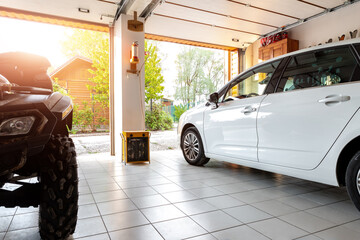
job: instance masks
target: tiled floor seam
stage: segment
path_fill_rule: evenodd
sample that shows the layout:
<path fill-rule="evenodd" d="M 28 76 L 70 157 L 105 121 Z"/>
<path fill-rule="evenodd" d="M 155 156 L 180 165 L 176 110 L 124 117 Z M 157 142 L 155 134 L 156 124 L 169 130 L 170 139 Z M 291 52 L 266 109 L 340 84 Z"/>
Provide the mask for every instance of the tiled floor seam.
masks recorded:
<path fill-rule="evenodd" d="M 8 224 L 8 229 L 7 227 L 4 237 L 3 238 L 4 240 L 6 236 L 9 231 L 13 221 L 15 217 L 17 210 L 18 212 L 19 207 L 17 207 L 17 208 L 13 215 L 12 214 L 12 218 L 9 225 Z"/>
<path fill-rule="evenodd" d="M 310 234 L 315 234 L 315 232 L 313 233 L 309 232 L 306 230 L 300 227 L 286 221 L 279 218 L 279 217 L 284 216 L 290 214 L 288 213 L 277 216 L 274 216 L 268 212 L 265 211 L 258 208 L 257 207 L 250 204 L 248 204 L 255 208 L 259 210 L 267 213 L 273 217 L 267 219 L 271 219 L 275 218 L 279 220 L 302 230 Z M 316 232 L 321 232 L 326 230 L 329 229 L 343 225 L 347 224 L 354 221 L 356 221 L 359 219 L 356 219 L 345 223 L 334 226 L 318 231 Z M 313 216 L 318 217 L 325 220 L 330 221 L 327 219 L 323 218 L 319 216 L 317 216 L 313 214 L 306 212 L 307 213 Z M 301 210 L 298 209 L 298 211 L 294 212 L 291 213 L 304 212 L 305 212 L 305 210 Z M 251 223 L 253 223 L 264 221 L 266 219 L 261 219 L 263 220 L 260 220 L 252 222 Z M 310 209 L 306 209 L 306 210 L 313 209 L 313 208 L 308 208 Z M 335 222 L 329 222 L 336 224 Z M 326 206 L 327 205 L 322 205 L 322 206 Z M 248 223 L 245 225 L 250 224 L 250 223 L 249 223 Z M 285 205 L 287 205 L 286 203 Z M 328 205 L 330 204 L 326 204 Z M 289 204 L 288 206 L 290 206 Z M 313 207 L 315 208 L 317 207 Z"/>
<path fill-rule="evenodd" d="M 271 238 L 258 231 L 257 230 L 252 228 L 246 224 L 242 223 L 244 224 L 242 224 L 235 226 L 230 227 L 218 230 L 210 232 L 208 232 L 212 235 L 214 233 L 223 231 L 235 228 L 242 226 L 246 226 L 250 228 L 266 238 L 270 239 L 271 240 Z"/>
<path fill-rule="evenodd" d="M 205 236 L 210 234 L 214 239 L 218 240 L 218 238 L 217 238 L 213 235 L 210 233 L 206 233 L 204 234 L 199 235 L 195 236 L 194 236 L 187 238 L 181 239 L 184 240 L 191 240 L 193 238 L 198 237 Z"/>
<path fill-rule="evenodd" d="M 165 240 L 165 238 L 158 230 L 153 224 L 146 216 L 141 210 L 142 209 L 138 209 L 145 218 L 149 223 L 161 237 Z"/>
<path fill-rule="evenodd" d="M 164 240 L 165 238 L 158 230 L 153 224 L 146 216 L 142 211 L 143 210 L 137 207 L 138 209 L 141 213 L 147 220 L 149 223 L 157 232 Z M 195 221 L 184 213 L 184 212 L 179 209 L 182 212 L 199 226 L 203 229 L 205 230 L 203 231 L 209 232 L 205 229 Z M 130 198 L 128 199 L 136 206 L 137 206 L 134 201 Z M 163 195 L 154 189 L 160 195 L 166 199 Z M 174 204 L 170 202 L 171 205 L 178 209 Z M 166 220 L 162 221 L 158 221 L 161 222 L 163 222 L 168 221 L 170 220 Z M 169 179 L 168 180 L 177 185 L 177 184 L 173 182 Z M 180 217 L 178 218 L 174 218 L 177 219 L 183 218 L 184 217 Z M 126 196 L 129 196 L 124 192 Z M 174 219 L 170 219 L 173 220 L 175 220 Z M 148 207 L 151 208 L 153 207 Z M 146 209 L 145 207 L 144 209 Z M 156 223 L 158 223 L 157 221 Z M 147 223 L 146 225 L 148 225 Z M 193 237 L 195 237 L 194 235 Z"/>
<path fill-rule="evenodd" d="M 210 211 L 208 212 L 213 212 L 220 211 L 224 213 L 234 219 L 240 222 L 241 224 L 234 226 L 218 230 L 210 232 L 207 233 L 212 233 L 221 231 L 229 229 L 236 227 L 242 226 L 247 224 L 244 223 L 232 216 L 223 211 L 221 210 L 223 209 L 218 209 L 216 210 Z M 205 213 L 205 212 L 203 213 L 196 214 L 189 216 L 187 217 L 190 217 L 195 223 L 196 221 L 191 217 L 194 216 L 200 215 Z"/>
<path fill-rule="evenodd" d="M 310 234 L 304 236 L 298 237 L 292 240 L 296 240 L 306 237 L 310 237 L 314 235 L 310 233 Z M 315 236 L 318 238 L 322 240 L 327 240 L 325 239 L 324 239 L 318 236 Z"/>
<path fill-rule="evenodd" d="M 321 230 L 310 233 L 310 234 L 322 239 L 322 238 L 315 234 L 328 230 L 329 230 L 333 228 L 339 227 L 352 222 L 358 221 L 360 219 L 356 219 L 345 223 L 336 225 L 334 226 L 322 229 Z M 305 231 L 307 230 L 302 229 L 303 228 L 297 226 L 297 228 L 299 228 L 303 230 Z M 321 217 L 311 214 L 312 215 L 320 218 Z M 346 227 L 345 227 L 345 228 L 349 229 Z M 322 219 L 324 219 L 323 217 Z M 332 223 L 334 223 L 333 221 Z M 349 230 L 351 230 L 350 228 Z"/>
<path fill-rule="evenodd" d="M 299 196 L 304 194 L 305 193 L 301 193 L 299 194 L 293 194 L 286 196 L 279 197 L 277 198 L 273 198 L 256 202 L 249 203 L 245 203 L 248 204 L 260 203 L 272 200 L 277 200 L 282 198 L 291 197 Z M 325 204 L 320 203 L 315 201 L 313 201 L 321 206 L 325 206 L 344 201 L 345 200 L 340 200 L 338 201 Z M 262 190 L 260 189 L 257 189 L 253 190 L 249 190 L 240 192 L 236 192 L 238 193 L 240 193 L 251 192 L 257 190 Z M 320 190 L 316 190 L 314 191 L 306 192 L 306 194 L 309 193 L 311 193 L 319 191 Z M 233 193 L 229 194 L 225 194 L 227 195 L 231 195 L 236 194 L 236 193 Z M 285 203 L 284 204 L 291 207 L 294 207 L 290 205 Z M 317 206 L 316 207 L 308 208 L 310 209 L 315 208 L 320 206 Z M 241 201 L 241 200 L 235 197 L 232 198 L 234 198 Z M 265 189 L 267 188 L 263 188 L 261 189 Z M 313 200 L 309 200 L 311 201 Z M 294 208 L 296 208 L 295 206 Z M 307 208 L 306 210 L 308 210 Z"/>
<path fill-rule="evenodd" d="M 260 232 L 254 228 L 253 228 L 247 224 L 246 225 L 246 226 L 257 232 L 265 237 L 269 239 L 271 239 L 271 238 Z M 271 219 L 272 219 L 272 218 L 271 217 Z"/>
<path fill-rule="evenodd" d="M 111 231 L 108 232 L 108 236 L 109 235 L 111 234 L 109 233 L 119 232 L 117 231 L 127 230 L 131 229 L 145 226 L 150 225 L 158 232 L 161 237 L 165 240 L 165 239 L 157 230 L 150 222 L 146 224 L 143 224 L 130 227 L 127 227 Z M 112 240 L 114 240 L 110 238 L 112 237 L 109 236 L 110 239 Z"/>
<path fill-rule="evenodd" d="M 255 203 L 259 203 L 271 200 L 275 200 L 279 201 L 279 199 L 293 196 L 297 196 L 314 192 L 319 192 L 323 190 L 327 190 L 332 188 L 319 188 L 317 186 L 313 186 L 310 190 L 304 192 L 293 194 L 291 192 L 285 192 L 286 196 L 277 197 L 272 199 L 261 201 Z M 325 206 L 337 203 L 344 201 L 345 200 L 340 200 L 338 201 L 324 204 L 320 203 L 320 206 L 310 207 L 312 208 L 307 208 L 303 210 L 296 207 L 294 207 L 290 205 L 285 202 L 280 202 L 288 206 L 295 208 L 300 212 L 305 212 L 305 210 L 308 210 L 323 206 Z M 310 234 L 315 236 L 315 234 L 330 229 L 350 223 L 358 220 L 354 220 L 344 223 L 338 224 L 334 226 L 324 229 L 318 231 Z M 159 172 L 155 171 L 158 174 L 168 180 L 169 180 L 170 183 L 175 184 L 180 187 L 182 185 L 178 185 L 176 181 L 172 181 L 171 178 L 169 178 Z M 258 190 L 265 189 L 276 188 L 276 186 L 268 186 L 268 187 L 249 190 L 243 191 L 238 192 L 238 193 L 243 192 L 250 192 Z M 217 190 L 223 193 L 224 194 L 220 196 L 225 196 L 227 195 L 231 197 L 241 201 L 241 199 L 230 196 L 233 194 L 237 194 L 235 193 L 231 193 L 227 194 L 221 190 Z M 288 182 L 284 181 L 286 182 L 280 182 L 282 183 L 280 185 L 284 186 L 286 185 L 295 184 L 299 186 L 302 186 L 302 184 L 297 184 L 292 182 Z M 167 183 L 163 183 L 161 184 L 151 185 L 147 185 L 149 186 L 156 191 L 159 195 L 163 196 L 160 192 L 154 189 L 153 186 L 162 185 Z M 282 220 L 277 217 L 272 216 L 272 218 L 280 220 L 300 229 L 302 228 L 300 228 L 283 220 Z M 109 175 L 120 188 L 122 190 L 124 190 L 114 178 L 114 177 L 109 174 Z M 222 184 L 220 185 L 215 185 L 213 186 L 209 185 L 205 185 L 212 188 L 214 188 L 214 186 L 221 186 L 221 185 L 225 186 L 230 184 Z M 159 161 L 158 163 L 169 168 L 170 165 L 162 164 L 162 161 Z M 308 214 L 324 219 L 324 218 L 311 213 L 308 213 Z M 214 197 L 212 196 L 199 198 L 198 195 L 196 200 L 205 198 Z M 173 171 L 175 171 L 179 172 L 179 168 L 172 168 Z M 254 203 L 244 203 L 247 205 L 253 206 Z M 181 202 L 187 202 L 194 201 L 195 199 L 191 200 L 183 201 Z M 223 213 L 225 209 L 231 208 L 232 207 L 227 208 L 220 209 Z M 142 209 L 137 209 L 143 214 Z M 95 202 L 96 205 L 99 212 L 100 212 L 98 208 L 97 204 L 99 203 Z M 252 181 L 243 181 L 243 183 L 250 182 Z M 11 221 L 12 223 L 14 216 L 17 214 L 15 213 Z M 192 219 L 189 215 L 185 214 L 185 216 L 189 217 Z M 86 179 L 86 175 L 84 175 L 84 179 L 82 179 L 82 180 Z M 199 181 L 204 181 L 207 179 L 202 179 Z M 90 188 L 91 194 L 93 196 L 92 190 Z M 170 203 L 171 205 L 177 207 L 173 204 L 175 203 Z M 103 167 L 103 164 L 100 165 L 106 170 L 107 169 Z M 183 190 L 187 191 L 190 189 L 185 189 Z M 154 227 L 152 223 L 149 221 L 152 226 Z M 252 223 L 259 222 L 257 221 L 253 222 L 250 222 Z M 192 175 L 190 174 L 183 174 L 186 175 Z M 194 189 L 200 189 L 201 187 L 197 188 Z M 131 201 L 132 202 L 132 198 L 129 198 Z M 248 223 L 244 225 L 246 225 L 251 224 L 249 223 Z M 106 227 L 105 223 L 103 223 L 105 227 Z M 144 217 L 148 220 L 146 216 Z M 258 221 L 264 221 L 262 220 L 264 219 L 260 220 Z M 11 222 L 9 226 L 10 228 L 11 224 Z M 190 181 L 194 181 L 192 180 L 187 180 Z M 108 191 L 103 191 L 106 192 L 110 192 Z M 159 232 L 160 236 L 162 235 Z M 154 207 L 150 207 L 148 208 L 152 208 Z M 207 212 L 211 212 L 213 211 L 209 211 Z M 100 215 L 102 217 L 101 212 Z M 201 235 L 205 235 L 207 234 L 203 234 Z M 310 235 L 306 235 L 304 236 L 308 236 Z M 303 231 L 307 232 L 306 230 Z M 176 161 L 179 162 L 181 161 Z M 253 180 L 256 181 L 258 180 Z M 182 212 L 180 209 L 179 210 Z M 215 211 L 217 210 L 212 210 Z M 285 215 L 287 214 L 282 214 Z M 167 221 L 169 220 L 164 220 Z M 218 230 L 221 231 L 223 230 Z"/>
<path fill-rule="evenodd" d="M 137 210 L 141 212 L 141 213 L 144 217 L 149 223 L 156 231 L 161 237 L 165 240 L 165 239 L 161 234 L 155 227 L 151 222 L 141 210 L 129 196 L 124 192 L 125 194 L 134 205 L 135 207 L 136 205 Z M 130 227 L 132 228 L 142 226 L 149 225 L 147 224 L 143 224 L 145 225 L 141 225 Z M 125 229 L 121 229 L 121 230 L 128 229 L 130 228 L 123 228 Z M 101 216 L 101 213 L 100 214 Z"/>
<path fill-rule="evenodd" d="M 99 208 L 98 205 L 98 204 L 95 200 L 93 194 L 93 193 L 90 187 L 89 187 L 91 194 L 94 200 L 95 205 L 98 211 L 102 222 L 106 230 L 107 236 L 108 234 L 109 239 L 111 239 L 110 236 L 108 229 L 105 223 Z M 85 180 L 87 183 L 88 184 L 87 180 L 85 178 Z M 94 234 L 97 235 L 99 234 Z M 92 236 L 94 236 L 93 234 Z"/>
<path fill-rule="evenodd" d="M 284 197 L 297 196 L 304 194 L 305 193 L 301 193 L 297 194 L 289 194 L 288 196 L 284 196 L 272 199 L 257 202 L 255 203 L 265 202 L 271 200 L 277 200 Z M 275 186 L 271 186 L 269 187 L 261 188 L 243 191 L 240 192 L 249 192 L 257 190 L 274 188 L 273 187 Z M 247 226 L 254 230 L 265 237 L 271 239 L 262 233 L 254 229 L 247 225 L 249 224 L 241 224 Z M 309 232 L 299 227 L 285 221 L 283 222 L 285 222 L 304 231 L 308 233 Z M 235 193 L 227 194 L 223 192 L 225 196 L 226 195 L 241 201 L 241 199 L 238 199 L 230 195 L 233 194 L 237 194 Z M 273 216 L 273 215 L 265 211 L 263 212 L 265 212 L 271 215 L 273 217 L 269 219 L 275 218 L 281 221 L 284 221 L 282 220 L 277 217 L 278 216 Z M 284 204 L 290 207 L 292 207 L 300 210 L 296 212 L 299 212 L 304 211 L 290 205 L 282 202 Z M 327 204 L 321 204 L 321 206 L 324 206 L 332 204 L 339 202 L 343 201 L 342 200 L 340 201 L 334 202 Z M 308 193 L 320 191 L 323 189 L 310 191 L 305 192 Z M 245 203 L 245 205 L 250 205 L 261 211 L 262 211 L 264 210 L 259 209 L 252 205 L 251 204 Z M 224 209 L 217 209 L 220 210 L 231 217 L 233 217 L 222 210 Z M 177 185 L 176 182 L 174 182 L 170 179 L 167 178 L 168 180 Z M 263 218 L 262 220 L 251 222 L 252 223 L 263 221 Z M 229 185 L 227 184 L 222 184 L 220 185 L 216 185 L 214 186 Z M 287 184 L 281 184 L 284 185 L 289 185 L 293 183 L 289 183 Z M 208 198 L 209 197 L 206 197 L 202 198 L 197 198 L 203 200 L 204 198 Z M 323 229 L 323 230 L 317 232 L 325 231 L 326 230 L 328 229 Z M 192 215 L 191 216 L 185 215 L 189 217 L 194 221 L 191 217 Z M 220 231 L 227 230 L 225 229 L 221 229 L 223 230 L 218 230 Z M 212 186 L 208 186 L 212 188 L 214 187 Z M 247 182 L 252 182 L 250 181 L 244 181 Z M 310 209 L 305 209 L 308 210 L 313 208 L 308 208 Z M 312 214 L 310 215 L 317 216 L 313 214 Z M 336 227 L 341 225 L 336 225 L 338 226 L 333 226 Z M 232 228 L 227 228 L 230 229 L 235 227 L 230 227 Z M 330 227 L 329 229 L 333 228 L 334 227 Z M 187 201 L 182 201 L 185 202 L 189 202 Z M 190 180 L 188 181 L 192 181 L 194 180 Z M 195 188 L 193 189 L 197 189 L 199 188 Z M 190 200 L 188 201 L 192 201 L 194 200 Z M 219 190 L 220 191 L 222 192 L 223 191 Z M 315 208 L 317 207 L 312 207 Z M 218 210 L 213 210 L 216 211 Z M 208 211 L 211 212 L 213 211 Z M 198 213 L 201 214 L 203 213 Z M 216 232 L 218 231 L 213 231 Z M 314 234 L 316 233 L 311 233 Z"/>

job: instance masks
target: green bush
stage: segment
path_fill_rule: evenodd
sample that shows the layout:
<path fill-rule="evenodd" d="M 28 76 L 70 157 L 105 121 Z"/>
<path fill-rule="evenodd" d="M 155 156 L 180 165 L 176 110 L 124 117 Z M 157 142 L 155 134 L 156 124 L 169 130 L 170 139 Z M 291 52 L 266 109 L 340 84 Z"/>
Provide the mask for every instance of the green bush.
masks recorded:
<path fill-rule="evenodd" d="M 152 130 L 169 130 L 173 128 L 173 121 L 171 116 L 169 113 L 162 111 L 162 106 L 159 104 L 153 104 L 153 107 L 152 112 L 148 110 L 145 111 L 145 122 L 147 129 Z"/>
<path fill-rule="evenodd" d="M 175 121 L 179 121 L 180 118 L 183 113 L 188 110 L 188 107 L 185 105 L 181 105 L 183 104 L 173 107 L 175 108 L 174 114 L 175 116 Z"/>
<path fill-rule="evenodd" d="M 79 110 L 79 106 L 75 104 L 74 106 L 73 117 L 73 125 L 74 125 L 81 129 L 81 131 L 85 131 L 90 128 L 92 130 L 94 130 L 92 124 L 93 126 L 93 120 L 94 114 L 92 109 L 85 100 L 83 103 L 83 108 Z"/>

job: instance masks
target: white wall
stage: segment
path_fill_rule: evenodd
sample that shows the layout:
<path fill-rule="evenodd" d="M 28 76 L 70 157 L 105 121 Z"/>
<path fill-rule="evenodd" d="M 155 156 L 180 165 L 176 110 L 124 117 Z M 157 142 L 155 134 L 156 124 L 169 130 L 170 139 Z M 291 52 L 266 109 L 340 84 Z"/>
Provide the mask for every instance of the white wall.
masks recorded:
<path fill-rule="evenodd" d="M 139 47 L 139 56 L 140 62 L 137 66 L 138 71 L 142 65 L 143 67 L 144 59 L 144 32 L 135 32 L 127 30 L 127 21 L 134 17 L 126 15 L 121 15 L 116 23 L 114 27 L 114 100 L 115 144 L 115 152 L 116 156 L 121 156 L 121 147 L 122 141 L 120 135 L 122 131 L 137 131 L 145 130 L 145 125 L 144 110 L 145 106 L 144 101 L 145 94 L 144 87 L 144 66 L 140 71 L 139 75 L 126 72 L 130 67 L 130 54 L 131 46 L 134 41 L 138 41 Z M 138 18 L 139 22 L 144 19 Z"/>
<path fill-rule="evenodd" d="M 323 44 L 331 38 L 333 39 L 333 43 L 339 41 L 337 36 L 346 35 L 345 39 L 350 39 L 349 31 L 353 31 L 356 29 L 359 31 L 357 37 L 359 37 L 360 33 L 360 3 L 358 2 L 336 11 L 317 18 L 301 25 L 290 30 L 289 31 L 289 37 L 293 39 L 299 40 L 299 45 L 300 49 L 306 48 L 310 46 L 317 45 L 321 42 Z"/>

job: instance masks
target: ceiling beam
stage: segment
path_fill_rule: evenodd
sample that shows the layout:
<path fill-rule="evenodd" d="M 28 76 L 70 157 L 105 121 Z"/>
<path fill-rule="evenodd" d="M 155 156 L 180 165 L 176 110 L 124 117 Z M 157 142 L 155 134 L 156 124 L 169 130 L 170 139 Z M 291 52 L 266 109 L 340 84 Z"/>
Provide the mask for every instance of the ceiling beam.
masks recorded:
<path fill-rule="evenodd" d="M 126 14 L 127 12 L 135 1 L 136 0 L 122 0 L 118 3 L 118 7 L 116 11 L 115 17 L 114 18 L 116 22 L 121 14 Z"/>
<path fill-rule="evenodd" d="M 323 10 L 327 9 L 325 7 L 318 5 L 308 1 L 300 0 L 296 0 L 298 1 L 312 6 L 323 9 Z"/>
<path fill-rule="evenodd" d="M 114 2 L 105 0 L 96 0 L 100 2 L 112 4 L 116 5 L 118 3 Z"/>
<path fill-rule="evenodd" d="M 188 22 L 202 25 L 211 27 L 223 29 L 232 31 L 239 32 L 252 35 L 259 36 L 262 34 L 257 33 L 240 30 L 226 27 L 214 25 L 206 23 L 196 21 L 180 18 L 175 17 L 161 14 L 155 13 L 153 13 L 154 16 L 158 16 L 166 18 L 174 19 L 176 20 Z"/>
<path fill-rule="evenodd" d="M 298 20 L 300 19 L 300 18 L 292 16 L 278 12 L 271 10 L 267 9 L 254 6 L 247 3 L 240 2 L 233 0 L 226 0 L 226 1 L 241 5 L 251 8 L 253 8 L 259 10 L 268 12 L 274 14 L 286 17 L 291 18 Z"/>
<path fill-rule="evenodd" d="M 46 14 L 35 12 L 16 9 L 3 7 L 0 6 L 0 17 L 5 17 L 18 19 L 36 22 L 58 25 L 68 27 L 78 28 L 83 29 L 104 32 L 109 32 L 109 26 L 105 24 L 98 23 L 82 20 L 72 18 L 62 17 Z"/>
<path fill-rule="evenodd" d="M 177 38 L 166 36 L 145 33 L 145 39 L 168 42 L 182 44 L 200 47 L 204 47 L 208 48 L 219 49 L 228 51 L 232 51 L 238 49 L 235 47 L 225 46 L 223 45 L 213 44 L 202 42 L 185 39 Z"/>
<path fill-rule="evenodd" d="M 167 1 L 164 3 L 176 6 L 185 8 L 190 9 L 207 13 L 216 15 L 221 16 L 238 20 L 248 22 L 265 26 L 274 28 L 278 28 L 278 26 L 276 26 L 265 23 L 258 22 L 247 19 L 245 19 L 229 15 L 221 13 L 211 11 L 203 9 L 193 7 L 176 3 L 168 1 Z"/>
<path fill-rule="evenodd" d="M 121 9 L 121 13 L 124 14 L 128 14 L 128 13 L 132 6 L 135 2 L 137 0 L 126 0 L 125 3 Z"/>
<path fill-rule="evenodd" d="M 146 21 L 147 19 L 153 12 L 158 5 L 162 3 L 162 0 L 152 0 L 145 8 L 141 13 L 139 16 L 140 17 L 144 18 Z"/>

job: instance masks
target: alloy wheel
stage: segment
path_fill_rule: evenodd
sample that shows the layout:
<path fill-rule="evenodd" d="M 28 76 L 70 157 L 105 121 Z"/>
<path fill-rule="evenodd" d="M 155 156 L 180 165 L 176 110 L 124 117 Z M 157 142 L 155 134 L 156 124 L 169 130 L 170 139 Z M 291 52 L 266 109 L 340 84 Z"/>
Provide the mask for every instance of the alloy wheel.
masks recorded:
<path fill-rule="evenodd" d="M 357 189 L 360 196 L 360 170 L 359 168 L 356 179 L 357 182 L 356 186 L 357 184 Z"/>
<path fill-rule="evenodd" d="M 183 141 L 184 148 L 184 152 L 186 156 L 189 160 L 194 160 L 198 157 L 199 153 L 199 141 L 195 134 L 191 132 L 188 132 L 184 138 L 184 143 Z"/>

